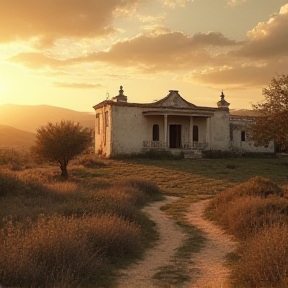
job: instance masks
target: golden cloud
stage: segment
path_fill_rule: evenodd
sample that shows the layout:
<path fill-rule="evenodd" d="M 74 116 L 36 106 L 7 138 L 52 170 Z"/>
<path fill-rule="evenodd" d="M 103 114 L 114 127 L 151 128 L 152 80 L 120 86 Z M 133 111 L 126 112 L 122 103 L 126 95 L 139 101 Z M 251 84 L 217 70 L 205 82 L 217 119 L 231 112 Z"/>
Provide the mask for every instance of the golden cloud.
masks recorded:
<path fill-rule="evenodd" d="M 42 45 L 51 45 L 55 39 L 66 37 L 74 37 L 89 38 L 101 36 L 109 34 L 114 30 L 112 23 L 115 12 L 124 11 L 132 9 L 138 0 L 111 0 L 107 1 L 99 0 L 27 0 L 0 0 L 0 27 L 2 27 L 0 37 L 0 43 L 11 42 L 18 40 L 28 40 L 34 37 L 38 38 Z"/>

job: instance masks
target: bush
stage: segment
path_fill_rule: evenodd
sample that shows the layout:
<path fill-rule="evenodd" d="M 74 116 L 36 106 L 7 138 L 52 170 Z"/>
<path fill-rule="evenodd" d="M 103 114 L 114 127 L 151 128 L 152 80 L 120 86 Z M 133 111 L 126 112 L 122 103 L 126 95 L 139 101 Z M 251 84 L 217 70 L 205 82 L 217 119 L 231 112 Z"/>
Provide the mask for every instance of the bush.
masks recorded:
<path fill-rule="evenodd" d="M 242 244 L 240 255 L 241 257 L 239 261 L 233 270 L 233 278 L 250 283 L 251 287 L 259 287 L 260 284 L 269 284 L 269 287 L 288 287 L 288 230 L 287 226 L 282 226 L 276 225 L 271 227 L 267 227 L 254 236 L 250 241 Z"/>
<path fill-rule="evenodd" d="M 266 198 L 254 197 L 249 197 L 247 196 L 236 199 L 220 209 L 216 209 L 215 214 L 219 222 L 223 224 L 229 231 L 231 233 L 240 239 L 245 240 L 268 226 L 272 226 L 277 223 L 288 224 L 288 200 L 278 197 L 270 197 Z"/>
<path fill-rule="evenodd" d="M 274 195 L 282 197 L 284 194 L 283 189 L 281 188 L 274 182 L 269 179 L 257 176 L 245 182 L 223 192 L 219 194 L 212 200 L 211 205 L 216 207 L 220 205 L 224 207 L 232 201 L 237 198 L 247 196 L 251 197 L 258 196 L 262 198 L 268 197 L 270 195 Z"/>
<path fill-rule="evenodd" d="M 31 228 L 29 229 L 19 226 L 14 226 L 10 221 L 1 232 L 1 249 L 0 274 L 3 284 L 8 286 L 19 285 L 26 287 L 55 287 L 56 284 L 60 287 L 75 287 L 81 284 L 96 283 L 98 284 L 111 274 L 111 268 L 120 263 L 122 258 L 128 259 L 137 255 L 143 248 L 141 241 L 141 231 L 139 227 L 132 223 L 111 215 L 102 215 L 90 217 L 84 216 L 80 218 L 57 216 L 53 216 L 47 219 L 43 216 L 35 223 L 31 223 Z"/>

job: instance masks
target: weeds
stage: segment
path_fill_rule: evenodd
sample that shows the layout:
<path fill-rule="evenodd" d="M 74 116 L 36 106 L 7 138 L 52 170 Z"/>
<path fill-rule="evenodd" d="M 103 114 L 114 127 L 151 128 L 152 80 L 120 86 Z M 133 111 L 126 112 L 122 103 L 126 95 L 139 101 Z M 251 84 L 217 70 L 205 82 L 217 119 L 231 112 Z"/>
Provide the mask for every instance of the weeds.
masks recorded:
<path fill-rule="evenodd" d="M 234 260 L 233 277 L 235 281 L 248 283 L 252 287 L 258 287 L 264 283 L 269 283 L 270 287 L 287 287 L 288 281 L 288 246 L 287 242 L 288 232 L 288 199 L 284 197 L 283 189 L 271 180 L 260 177 L 255 177 L 224 192 L 219 194 L 211 201 L 208 214 L 214 218 L 241 241 L 237 255 L 233 255 Z"/>
<path fill-rule="evenodd" d="M 0 277 L 2 284 L 7 286 L 28 287 L 85 287 L 91 285 L 104 287 L 112 282 L 115 276 L 113 271 L 123 265 L 127 265 L 131 259 L 140 258 L 145 248 L 157 237 L 153 223 L 138 209 L 153 199 L 161 199 L 161 190 L 153 183 L 146 180 L 133 179 L 119 183 L 113 182 L 103 188 L 91 190 L 89 185 L 83 187 L 79 181 L 58 182 L 53 176 L 55 168 L 36 168 L 28 172 L 24 170 L 18 172 L 2 169 L 0 173 L 0 208 L 1 214 L 0 227 Z"/>

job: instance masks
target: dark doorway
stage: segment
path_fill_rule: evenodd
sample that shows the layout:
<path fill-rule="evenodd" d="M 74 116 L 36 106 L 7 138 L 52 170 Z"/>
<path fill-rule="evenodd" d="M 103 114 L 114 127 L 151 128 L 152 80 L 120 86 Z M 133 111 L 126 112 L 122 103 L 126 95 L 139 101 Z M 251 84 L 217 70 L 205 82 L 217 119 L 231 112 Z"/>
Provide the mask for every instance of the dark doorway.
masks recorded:
<path fill-rule="evenodd" d="M 174 125 L 174 124 L 169 126 L 169 136 L 170 148 L 181 148 L 181 125 Z"/>
<path fill-rule="evenodd" d="M 199 131 L 198 126 L 195 126 L 194 124 L 193 129 L 193 140 L 194 142 L 198 142 L 199 140 Z"/>
<path fill-rule="evenodd" d="M 159 126 L 158 124 L 154 124 L 153 127 L 153 136 L 152 134 L 153 138 L 152 137 L 153 141 L 159 141 Z"/>

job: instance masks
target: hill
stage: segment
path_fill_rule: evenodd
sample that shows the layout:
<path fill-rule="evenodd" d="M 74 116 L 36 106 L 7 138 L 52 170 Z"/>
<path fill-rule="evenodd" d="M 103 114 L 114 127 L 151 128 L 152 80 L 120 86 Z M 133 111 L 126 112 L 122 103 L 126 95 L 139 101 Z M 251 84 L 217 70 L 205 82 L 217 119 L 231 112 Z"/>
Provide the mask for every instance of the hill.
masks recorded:
<path fill-rule="evenodd" d="M 34 143 L 36 135 L 36 134 L 29 132 L 23 131 L 10 126 L 2 125 L 0 125 L 0 148 L 22 148 L 27 149 L 31 147 Z"/>
<path fill-rule="evenodd" d="M 5 125 L 9 126 L 25 131 L 36 133 L 36 129 L 43 125 L 46 125 L 48 121 L 53 123 L 58 122 L 62 120 L 71 120 L 77 122 L 79 122 L 82 126 L 94 129 L 94 117 L 93 113 L 84 112 L 80 112 L 63 108 L 46 105 L 38 105 L 34 106 L 30 105 L 23 105 L 5 104 L 0 106 L 0 125 Z"/>
<path fill-rule="evenodd" d="M 239 110 L 234 109 L 230 109 L 230 111 L 229 109 L 230 115 L 237 116 L 257 116 L 260 114 L 257 111 L 245 109 L 237 109 Z"/>

